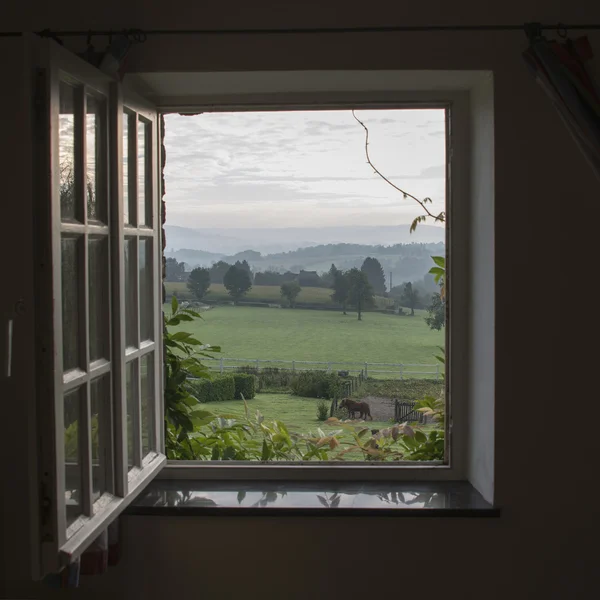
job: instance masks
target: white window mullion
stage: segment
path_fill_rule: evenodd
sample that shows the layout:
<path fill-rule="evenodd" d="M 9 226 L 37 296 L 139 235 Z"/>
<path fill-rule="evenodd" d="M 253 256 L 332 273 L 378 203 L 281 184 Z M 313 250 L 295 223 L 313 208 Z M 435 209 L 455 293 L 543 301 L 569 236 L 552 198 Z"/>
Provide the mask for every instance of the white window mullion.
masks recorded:
<path fill-rule="evenodd" d="M 154 305 L 153 318 L 153 338 L 155 342 L 154 363 L 154 386 L 156 402 L 154 404 L 154 442 L 153 451 L 164 451 L 164 433 L 163 370 L 163 350 L 161 342 L 163 321 L 162 308 L 162 217 L 161 194 L 161 172 L 159 168 L 161 157 L 160 117 L 152 123 L 151 134 L 151 142 L 149 146 L 151 171 L 150 178 L 152 189 L 152 224 L 154 235 L 153 244 L 152 269 Z"/>
<path fill-rule="evenodd" d="M 112 357 L 115 433 L 115 473 L 114 490 L 116 495 L 123 497 L 127 494 L 128 481 L 127 476 L 128 471 L 127 444 L 128 440 L 127 425 L 126 373 L 125 354 L 125 275 L 124 252 L 124 218 L 123 113 L 123 107 L 121 91 L 119 84 L 112 84 L 109 103 L 110 103 L 109 137 L 110 153 L 109 169 L 111 173 L 110 186 L 110 198 L 111 252 L 112 306 Z"/>
<path fill-rule="evenodd" d="M 133 368 L 132 383 L 133 404 L 132 417 L 133 441 L 133 463 L 135 467 L 142 468 L 142 438 L 141 415 L 141 408 L 140 397 L 141 389 L 140 382 L 141 378 L 140 371 L 140 359 L 136 359 L 130 362 Z"/>
<path fill-rule="evenodd" d="M 80 397 L 80 420 L 79 424 L 80 438 L 80 447 L 82 499 L 81 500 L 82 514 L 86 516 L 93 516 L 92 485 L 92 452 L 91 429 L 91 383 L 89 377 Z"/>

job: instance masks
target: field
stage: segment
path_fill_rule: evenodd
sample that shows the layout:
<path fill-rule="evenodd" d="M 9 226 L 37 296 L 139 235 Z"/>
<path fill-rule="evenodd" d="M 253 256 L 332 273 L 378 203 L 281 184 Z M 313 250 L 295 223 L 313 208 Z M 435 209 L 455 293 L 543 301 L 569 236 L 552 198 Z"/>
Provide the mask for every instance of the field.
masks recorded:
<path fill-rule="evenodd" d="M 423 311 L 417 311 L 414 317 L 375 313 L 363 313 L 363 321 L 358 321 L 355 312 L 344 315 L 340 312 L 312 310 L 222 306 L 217 306 L 202 313 L 203 319 L 181 325 L 179 329 L 192 332 L 202 342 L 221 346 L 223 357 L 243 358 L 248 359 L 349 362 L 375 362 L 435 365 L 434 355 L 439 353 L 438 347 L 444 345 L 444 332 L 430 330 L 423 319 Z M 165 311 L 170 313 L 170 307 L 166 304 Z"/>
<path fill-rule="evenodd" d="M 254 286 L 242 300 L 252 302 L 281 303 L 280 286 Z M 297 299 L 298 303 L 325 304 L 332 304 L 331 298 L 332 290 L 328 288 L 312 287 L 303 287 Z M 185 300 L 191 301 L 195 299 L 189 291 L 185 282 L 165 282 L 165 290 L 168 298 L 175 292 L 180 301 Z M 206 302 L 216 302 L 231 301 L 231 297 L 228 294 L 223 284 L 213 284 L 210 285 L 209 291 L 205 297 Z M 392 302 L 384 297 L 376 297 L 376 303 L 379 308 L 383 308 Z"/>
<path fill-rule="evenodd" d="M 281 301 L 280 286 L 254 286 L 244 298 L 244 300 L 256 302 L 278 303 Z M 318 303 L 330 303 L 332 290 L 327 288 L 304 287 L 297 298 L 297 302 Z M 193 295 L 188 291 L 186 282 L 165 282 L 165 289 L 168 296 L 175 292 L 180 300 L 194 300 Z M 231 297 L 228 294 L 223 284 L 218 284 L 212 283 L 205 298 L 208 302 L 225 301 L 231 301 Z"/>

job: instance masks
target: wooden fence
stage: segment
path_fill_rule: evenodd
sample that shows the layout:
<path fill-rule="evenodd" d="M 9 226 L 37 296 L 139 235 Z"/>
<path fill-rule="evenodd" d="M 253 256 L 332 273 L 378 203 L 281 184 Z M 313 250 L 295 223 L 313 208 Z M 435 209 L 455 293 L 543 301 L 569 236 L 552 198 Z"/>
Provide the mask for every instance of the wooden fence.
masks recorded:
<path fill-rule="evenodd" d="M 422 413 L 415 409 L 416 402 L 408 400 L 396 400 L 395 402 L 394 420 L 397 422 L 416 421 L 422 424 L 425 423 L 426 419 Z"/>
<path fill-rule="evenodd" d="M 242 366 L 253 367 L 257 369 L 273 367 L 288 369 L 292 371 L 321 370 L 328 372 L 346 373 L 350 376 L 356 376 L 360 373 L 366 378 L 396 379 L 413 378 L 433 378 L 438 380 L 444 376 L 439 364 L 374 363 L 366 362 L 328 361 L 276 360 L 220 357 L 218 358 L 205 358 L 201 359 L 213 370 L 217 370 L 221 373 L 237 369 Z"/>

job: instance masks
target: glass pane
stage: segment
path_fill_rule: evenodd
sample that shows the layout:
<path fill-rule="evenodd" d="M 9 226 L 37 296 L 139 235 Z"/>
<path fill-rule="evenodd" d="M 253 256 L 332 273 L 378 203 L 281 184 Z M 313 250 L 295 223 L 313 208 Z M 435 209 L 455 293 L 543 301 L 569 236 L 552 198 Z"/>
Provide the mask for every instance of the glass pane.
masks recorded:
<path fill-rule="evenodd" d="M 148 204 L 147 199 L 149 190 L 147 188 L 149 182 L 147 176 L 147 163 L 149 158 L 148 154 L 149 128 L 149 124 L 141 120 L 138 122 L 138 158 L 137 167 L 138 171 L 137 175 L 138 179 L 138 225 L 146 225 L 151 226 L 151 216 L 148 215 Z"/>
<path fill-rule="evenodd" d="M 82 469 L 79 426 L 81 419 L 81 388 L 64 395 L 64 442 L 65 464 L 65 489 L 66 521 L 68 527 L 82 512 Z"/>
<path fill-rule="evenodd" d="M 106 178 L 105 133 L 106 129 L 105 116 L 105 101 L 88 94 L 87 99 L 86 132 L 86 149 L 87 161 L 86 184 L 86 199 L 88 215 L 88 219 L 107 223 Z"/>
<path fill-rule="evenodd" d="M 109 310 L 108 255 L 108 238 L 104 237 L 96 239 L 91 238 L 88 245 L 89 279 L 89 336 L 90 362 L 102 358 L 110 359 L 109 346 Z"/>
<path fill-rule="evenodd" d="M 80 366 L 79 355 L 79 287 L 80 275 L 79 266 L 80 252 L 79 239 L 71 237 L 62 237 L 61 244 L 62 286 L 63 370 L 66 371 Z"/>
<path fill-rule="evenodd" d="M 123 200 L 124 222 L 125 224 L 131 223 L 129 204 L 129 135 L 129 121 L 130 119 L 128 114 L 124 112 L 123 117 Z"/>
<path fill-rule="evenodd" d="M 127 415 L 127 444 L 128 466 L 131 467 L 134 465 L 134 433 L 135 429 L 134 426 L 135 414 L 134 407 L 137 400 L 136 396 L 137 376 L 135 369 L 136 361 L 132 361 L 126 364 L 126 393 Z"/>
<path fill-rule="evenodd" d="M 75 88 L 63 82 L 60 82 L 59 95 L 59 168 L 60 172 L 59 177 L 61 213 L 61 219 L 69 221 L 75 220 L 79 211 L 76 210 L 77 194 L 75 157 L 75 104 L 76 92 Z"/>
<path fill-rule="evenodd" d="M 140 341 L 149 340 L 154 339 L 153 330 L 153 314 L 152 310 L 153 304 L 152 267 L 152 239 L 146 239 L 140 238 L 139 243 L 139 283 L 140 305 Z"/>
<path fill-rule="evenodd" d="M 108 374 L 91 381 L 91 438 L 92 460 L 92 501 L 95 502 L 107 489 L 107 481 L 106 474 L 109 458 L 107 454 L 107 436 L 110 436 L 110 378 Z"/>
<path fill-rule="evenodd" d="M 136 238 L 126 238 L 124 247 L 125 269 L 125 306 L 126 312 L 125 317 L 126 325 L 126 346 L 131 347 L 137 347 L 137 317 L 138 313 L 137 306 L 137 282 L 136 277 L 137 273 L 136 264 Z"/>
<path fill-rule="evenodd" d="M 154 435 L 154 415 L 153 411 L 154 401 L 154 352 L 144 355 L 141 359 L 141 410 L 142 432 L 142 457 L 146 456 L 154 447 L 153 437 Z"/>

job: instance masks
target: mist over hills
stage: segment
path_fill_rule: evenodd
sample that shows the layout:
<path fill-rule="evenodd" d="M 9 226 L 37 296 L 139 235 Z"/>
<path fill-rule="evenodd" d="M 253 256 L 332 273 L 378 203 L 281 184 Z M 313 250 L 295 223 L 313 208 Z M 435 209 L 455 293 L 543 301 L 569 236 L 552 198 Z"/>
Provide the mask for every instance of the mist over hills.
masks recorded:
<path fill-rule="evenodd" d="M 296 249 L 325 244 L 347 243 L 371 245 L 391 245 L 401 243 L 431 243 L 444 242 L 445 230 L 441 227 L 421 225 L 411 235 L 408 224 L 388 226 L 364 226 L 280 228 L 247 229 L 235 228 L 208 228 L 196 229 L 170 225 L 165 226 L 168 252 L 184 249 L 201 251 L 217 255 L 231 255 L 250 249 L 266 254 L 288 252 Z"/>
<path fill-rule="evenodd" d="M 209 267 L 216 262 L 222 260 L 230 264 L 246 260 L 254 272 L 260 271 L 295 272 L 302 270 L 322 272 L 328 271 L 332 263 L 343 270 L 361 266 L 367 256 L 377 258 L 383 267 L 388 285 L 390 277 L 395 285 L 408 281 L 422 280 L 432 265 L 431 256 L 444 254 L 443 229 L 434 227 L 418 226 L 417 231 L 423 227 L 419 235 L 412 235 L 395 227 L 365 227 L 263 230 L 226 230 L 226 235 L 221 235 L 215 230 L 199 230 L 175 227 L 167 228 L 167 249 L 164 255 L 186 264 L 188 270 L 194 267 Z M 229 252 L 217 251 L 216 247 L 231 249 L 241 247 L 241 251 Z M 293 239 L 301 240 L 304 235 L 310 235 L 310 242 L 294 242 Z M 346 241 L 338 242 L 332 239 L 334 232 Z M 177 249 L 175 240 L 187 245 Z M 321 237 L 325 238 L 324 243 L 314 242 Z M 210 239 L 216 242 L 212 245 L 207 245 Z M 241 232 L 246 239 L 237 236 Z M 285 233 L 288 239 L 283 239 Z"/>

